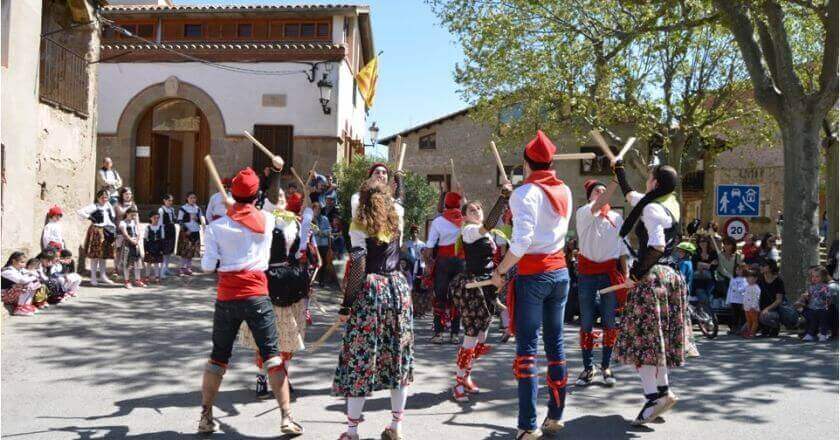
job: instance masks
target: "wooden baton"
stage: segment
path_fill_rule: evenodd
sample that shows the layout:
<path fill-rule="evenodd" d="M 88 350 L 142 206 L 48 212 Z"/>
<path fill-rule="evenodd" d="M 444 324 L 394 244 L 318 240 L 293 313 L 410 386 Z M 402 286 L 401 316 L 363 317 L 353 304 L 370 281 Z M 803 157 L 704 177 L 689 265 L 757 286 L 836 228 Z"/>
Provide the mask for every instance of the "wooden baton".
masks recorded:
<path fill-rule="evenodd" d="M 506 174 L 505 168 L 499 153 L 495 144 L 492 140 L 490 146 L 498 167 L 501 179 L 503 184 L 511 183 Z"/>
<path fill-rule="evenodd" d="M 216 186 L 219 192 L 224 196 L 225 200 L 225 204 L 228 206 L 232 206 L 234 202 L 231 197 L 227 196 L 225 189 L 219 174 L 210 155 L 205 155 L 204 160 L 210 174 L 211 178 Z"/>
<path fill-rule="evenodd" d="M 552 157 L 554 161 L 555 160 L 585 160 L 594 159 L 597 157 L 595 153 L 567 153 L 565 154 L 556 154 Z"/>
<path fill-rule="evenodd" d="M 634 143 L 635 143 L 636 139 L 635 137 L 630 137 L 625 144 L 621 151 L 615 157 L 615 161 L 621 160 L 626 153 L 627 153 Z"/>
<path fill-rule="evenodd" d="M 635 283 L 626 282 L 621 284 L 611 286 L 601 289 L 596 292 L 599 294 L 604 294 L 623 289 L 629 289 L 633 287 Z"/>
<path fill-rule="evenodd" d="M 465 284 L 465 287 L 471 289 L 475 288 L 479 288 L 493 285 L 491 278 L 486 280 L 480 281 L 476 281 Z"/>
<path fill-rule="evenodd" d="M 612 152 L 609 146 L 599 131 L 593 130 L 589 132 L 593 138 L 604 153 L 606 157 L 610 160 L 611 163 L 615 163 L 616 157 Z"/>
<path fill-rule="evenodd" d="M 318 340 L 311 345 L 307 351 L 314 351 L 320 348 L 329 338 L 335 331 L 339 329 L 342 323 L 340 320 L 336 320 Z"/>
<path fill-rule="evenodd" d="M 244 135 L 255 145 L 262 151 L 270 158 L 273 159 L 276 155 L 272 152 L 260 142 L 250 133 L 246 130 L 243 130 Z"/>

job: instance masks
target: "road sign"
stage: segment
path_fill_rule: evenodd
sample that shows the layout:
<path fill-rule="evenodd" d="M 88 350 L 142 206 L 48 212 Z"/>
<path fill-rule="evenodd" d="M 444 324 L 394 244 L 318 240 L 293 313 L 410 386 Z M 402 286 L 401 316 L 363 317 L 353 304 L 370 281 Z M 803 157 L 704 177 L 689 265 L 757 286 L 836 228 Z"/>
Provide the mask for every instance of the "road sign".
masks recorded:
<path fill-rule="evenodd" d="M 737 241 L 743 240 L 749 232 L 749 226 L 747 221 L 742 218 L 734 217 L 727 220 L 724 225 L 724 233 L 731 238 Z"/>
<path fill-rule="evenodd" d="M 718 216 L 759 217 L 760 193 L 760 186 L 756 185 L 735 185 L 718 185 L 716 188 L 716 211 Z"/>

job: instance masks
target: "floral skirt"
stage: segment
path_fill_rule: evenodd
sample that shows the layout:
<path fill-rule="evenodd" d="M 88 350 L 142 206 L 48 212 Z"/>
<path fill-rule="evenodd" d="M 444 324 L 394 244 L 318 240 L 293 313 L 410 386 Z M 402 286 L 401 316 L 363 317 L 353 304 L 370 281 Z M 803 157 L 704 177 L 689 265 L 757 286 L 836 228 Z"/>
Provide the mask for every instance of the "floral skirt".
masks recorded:
<path fill-rule="evenodd" d="M 177 253 L 179 257 L 190 259 L 200 257 L 200 239 L 194 240 L 189 237 L 196 233 L 192 233 L 186 229 L 183 228 L 178 238 L 178 248 Z"/>
<path fill-rule="evenodd" d="M 495 287 L 491 286 L 470 289 L 466 288 L 466 284 L 471 282 L 489 279 L 489 276 L 475 276 L 460 272 L 453 280 L 450 286 L 453 301 L 461 316 L 461 323 L 465 336 L 476 337 L 480 333 L 488 329 L 495 311 Z"/>
<path fill-rule="evenodd" d="M 107 240 L 105 236 L 104 229 L 101 227 L 91 225 L 88 229 L 85 240 L 84 248 L 86 257 L 92 259 L 114 259 L 114 250 L 113 241 Z"/>
<path fill-rule="evenodd" d="M 620 331 L 615 349 L 616 359 L 620 362 L 638 367 L 645 365 L 675 367 L 683 365 L 687 356 L 697 356 L 698 352 L 694 343 L 687 308 L 687 299 L 688 289 L 682 277 L 670 267 L 662 265 L 655 265 L 643 282 L 638 283 L 628 294 L 620 324 Z"/>
<path fill-rule="evenodd" d="M 349 397 L 365 397 L 378 390 L 393 389 L 413 383 L 414 343 L 412 302 L 407 282 L 401 273 L 396 272 L 386 275 L 368 274 L 363 287 L 351 307 L 352 311 L 346 325 L 331 395 Z"/>
<path fill-rule="evenodd" d="M 274 306 L 275 317 L 275 321 L 278 332 L 279 346 L 281 352 L 286 353 L 293 353 L 297 351 L 305 349 L 304 340 L 304 333 L 306 328 L 305 305 L 305 300 L 302 299 L 288 307 L 284 307 Z M 246 322 L 243 322 L 240 329 L 239 336 L 239 342 L 243 347 L 258 350 L 255 340 Z"/>

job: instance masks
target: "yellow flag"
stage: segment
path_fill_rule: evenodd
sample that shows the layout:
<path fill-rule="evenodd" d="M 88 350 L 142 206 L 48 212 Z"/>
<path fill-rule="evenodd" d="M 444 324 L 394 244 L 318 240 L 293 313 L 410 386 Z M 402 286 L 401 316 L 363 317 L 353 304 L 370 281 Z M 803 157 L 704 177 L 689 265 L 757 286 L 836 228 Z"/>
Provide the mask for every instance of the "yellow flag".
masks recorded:
<path fill-rule="evenodd" d="M 359 90 L 368 108 L 371 108 L 374 100 L 378 78 L 378 56 L 369 61 L 356 75 L 356 78 Z"/>

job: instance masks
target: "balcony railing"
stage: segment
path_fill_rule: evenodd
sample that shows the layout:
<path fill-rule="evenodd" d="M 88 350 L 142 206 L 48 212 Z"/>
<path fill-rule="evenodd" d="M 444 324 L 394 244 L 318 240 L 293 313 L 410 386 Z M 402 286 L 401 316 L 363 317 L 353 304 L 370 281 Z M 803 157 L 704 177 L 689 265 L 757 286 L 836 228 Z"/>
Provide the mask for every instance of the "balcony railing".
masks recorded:
<path fill-rule="evenodd" d="M 89 78 L 88 73 L 88 64 L 85 59 L 72 51 L 53 41 L 43 38 L 41 44 L 39 79 L 39 95 L 41 100 L 65 110 L 74 112 L 83 117 L 88 117 Z"/>

